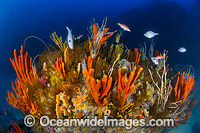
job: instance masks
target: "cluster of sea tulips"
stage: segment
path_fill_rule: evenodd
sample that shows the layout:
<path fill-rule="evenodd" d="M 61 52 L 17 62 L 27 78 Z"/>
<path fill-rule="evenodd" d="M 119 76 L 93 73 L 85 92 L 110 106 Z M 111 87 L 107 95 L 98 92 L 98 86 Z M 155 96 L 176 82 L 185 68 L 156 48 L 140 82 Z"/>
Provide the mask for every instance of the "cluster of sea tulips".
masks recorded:
<path fill-rule="evenodd" d="M 90 28 L 91 31 L 89 40 L 75 41 L 74 49 L 70 49 L 67 45 L 67 41 L 63 42 L 62 37 L 58 37 L 54 31 L 51 37 L 60 50 L 55 50 L 56 48 L 50 52 L 46 51 L 41 55 L 37 66 L 33 66 L 32 62 L 32 58 L 28 56 L 28 52 L 24 55 L 22 45 L 19 56 L 14 49 L 14 59 L 10 59 L 17 75 L 15 86 L 12 85 L 15 94 L 8 92 L 7 100 L 10 105 L 20 110 L 33 115 L 39 119 L 42 115 L 46 115 L 52 118 L 82 118 L 98 116 L 100 118 L 107 114 L 111 118 L 139 118 L 143 118 L 147 119 L 156 118 L 174 118 L 177 126 L 180 123 L 185 123 L 197 101 L 194 97 L 195 85 L 194 76 L 188 75 L 179 72 L 177 78 L 167 76 L 175 73 L 171 71 L 165 66 L 166 60 L 166 53 L 160 54 L 156 50 L 156 55 L 164 56 L 164 60 L 160 60 L 160 65 L 157 66 L 152 63 L 150 59 L 146 57 L 140 60 L 140 56 L 145 54 L 140 52 L 135 48 L 133 53 L 131 50 L 124 50 L 123 44 L 109 45 L 104 45 L 109 37 L 113 36 L 113 32 L 108 32 L 109 28 L 105 28 L 105 23 L 100 27 L 95 22 Z M 145 128 L 135 127 L 131 130 L 136 131 L 144 130 L 151 131 L 157 130 L 161 131 L 166 127 L 152 128 Z M 61 128 L 51 127 L 52 131 L 65 130 L 69 130 L 69 126 Z M 32 128 L 36 131 L 45 131 L 50 130 L 39 126 Z M 17 125 L 16 130 L 23 132 Z M 73 131 L 82 129 L 74 127 Z M 116 129 L 121 131 L 126 129 L 120 128 Z M 112 128 L 111 130 L 116 130 Z"/>

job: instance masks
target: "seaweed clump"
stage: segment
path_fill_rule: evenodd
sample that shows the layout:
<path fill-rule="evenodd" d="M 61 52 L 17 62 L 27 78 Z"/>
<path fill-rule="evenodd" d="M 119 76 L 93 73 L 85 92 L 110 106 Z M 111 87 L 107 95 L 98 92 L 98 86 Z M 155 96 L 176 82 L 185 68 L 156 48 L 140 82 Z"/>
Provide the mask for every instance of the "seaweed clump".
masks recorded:
<path fill-rule="evenodd" d="M 51 51 L 43 51 L 36 66 L 33 65 L 32 59 L 27 53 L 23 56 L 23 45 L 21 49 L 19 56 L 14 49 L 14 59 L 10 59 L 17 75 L 15 82 L 12 86 L 15 93 L 8 92 L 7 100 L 10 105 L 20 110 L 33 115 L 38 119 L 44 114 L 50 118 L 61 119 L 83 118 L 98 116 L 98 118 L 102 118 L 107 115 L 109 118 L 138 119 L 143 118 L 147 120 L 161 118 L 171 118 L 175 120 L 175 126 L 186 122 L 189 118 L 192 109 L 195 105 L 197 101 L 195 97 L 195 83 L 193 75 L 187 75 L 183 72 L 179 72 L 178 76 L 171 77 L 167 75 L 173 75 L 173 71 L 169 71 L 168 65 L 166 65 L 167 57 L 167 53 L 165 50 L 161 55 L 158 51 L 154 54 L 153 42 L 150 48 L 149 57 L 146 54 L 146 46 L 140 49 L 136 48 L 132 51 L 127 48 L 125 49 L 123 44 L 110 44 L 106 42 L 115 32 L 108 32 L 109 28 L 106 28 L 106 19 L 100 28 L 95 21 L 90 27 L 90 35 L 88 40 L 79 40 L 74 41 L 74 46 L 72 50 L 68 45 L 68 37 L 64 43 L 62 37 L 58 37 L 54 31 L 51 38 L 56 45 L 52 45 L 53 49 Z M 150 131 L 161 131 L 167 128 L 169 129 L 173 127 L 159 127 L 155 128 L 149 127 L 133 127 L 131 131 L 139 131 L 143 130 Z M 159 65 L 154 65 L 151 60 L 151 56 L 162 56 L 163 58 L 159 61 Z M 47 131 L 51 127 L 34 127 L 33 130 Z M 98 128 L 104 130 L 121 131 L 126 129 L 122 127 L 116 129 L 107 127 L 104 129 Z M 51 130 L 64 130 L 68 131 L 72 129 L 68 127 L 51 128 Z M 71 130 L 84 130 L 80 128 L 74 128 Z M 88 126 L 88 131 L 92 128 Z"/>

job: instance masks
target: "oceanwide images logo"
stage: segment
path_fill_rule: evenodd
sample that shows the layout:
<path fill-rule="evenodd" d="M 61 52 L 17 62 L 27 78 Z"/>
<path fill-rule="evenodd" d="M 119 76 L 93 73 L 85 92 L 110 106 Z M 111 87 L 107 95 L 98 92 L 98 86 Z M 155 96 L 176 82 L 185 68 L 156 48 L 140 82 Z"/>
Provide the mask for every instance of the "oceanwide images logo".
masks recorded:
<path fill-rule="evenodd" d="M 124 127 L 128 130 L 133 128 L 134 127 L 150 127 L 148 126 L 155 127 L 173 127 L 174 125 L 174 120 L 172 119 L 150 119 L 147 123 L 146 119 L 110 119 L 106 116 L 105 115 L 103 119 L 98 119 L 96 115 L 94 118 L 87 117 L 86 119 L 51 119 L 47 116 L 42 116 L 39 120 L 40 125 L 43 127 L 51 126 L 53 127 L 57 126 L 58 127 Z M 24 119 L 24 124 L 28 127 L 33 127 L 35 123 L 35 119 L 34 116 L 30 115 L 27 115 Z"/>

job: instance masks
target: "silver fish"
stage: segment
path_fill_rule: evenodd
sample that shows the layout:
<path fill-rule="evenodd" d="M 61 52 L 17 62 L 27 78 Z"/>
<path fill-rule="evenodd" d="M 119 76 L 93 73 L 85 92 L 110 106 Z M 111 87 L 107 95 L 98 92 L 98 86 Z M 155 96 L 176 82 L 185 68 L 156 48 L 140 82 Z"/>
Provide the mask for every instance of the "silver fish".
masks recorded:
<path fill-rule="evenodd" d="M 143 35 L 148 38 L 152 38 L 157 35 L 159 35 L 159 33 L 155 33 L 152 31 L 148 31 Z"/>
<path fill-rule="evenodd" d="M 177 50 L 182 53 L 186 52 L 186 48 L 182 47 Z"/>
<path fill-rule="evenodd" d="M 70 48 L 71 49 L 75 48 L 74 47 L 73 43 L 73 39 L 72 34 L 70 29 L 66 26 L 66 27 L 68 31 L 68 38 L 67 36 L 68 40 L 68 45 Z"/>

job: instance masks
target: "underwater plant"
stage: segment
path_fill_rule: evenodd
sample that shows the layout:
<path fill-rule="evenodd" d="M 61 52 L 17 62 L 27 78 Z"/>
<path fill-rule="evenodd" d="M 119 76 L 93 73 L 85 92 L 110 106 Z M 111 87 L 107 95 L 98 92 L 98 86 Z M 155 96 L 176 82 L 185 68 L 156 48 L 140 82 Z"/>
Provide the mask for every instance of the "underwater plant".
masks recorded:
<path fill-rule="evenodd" d="M 146 45 L 140 49 L 136 48 L 132 51 L 119 43 L 115 44 L 111 44 L 106 41 L 116 32 L 108 32 L 109 28 L 106 28 L 106 18 L 100 28 L 95 21 L 90 27 L 90 34 L 89 39 L 74 40 L 74 46 L 69 49 L 67 38 L 65 42 L 62 41 L 62 37 L 58 37 L 55 31 L 50 38 L 56 44 L 41 54 L 37 63 L 33 66 L 32 58 L 28 56 L 28 52 L 24 55 L 22 46 L 19 54 L 14 49 L 14 59 L 10 59 L 17 75 L 15 82 L 12 86 L 15 93 L 8 92 L 7 100 L 10 105 L 24 112 L 24 114 L 32 114 L 38 121 L 43 115 L 56 119 L 75 119 L 79 118 L 86 119 L 89 115 L 91 119 L 95 116 L 102 118 L 107 115 L 109 118 L 124 119 L 144 119 L 148 120 L 153 118 L 167 119 L 171 118 L 175 120 L 175 126 L 186 123 L 190 116 L 191 112 L 197 101 L 195 97 L 195 81 L 193 75 L 186 75 L 184 71 L 177 74 L 169 69 L 169 65 L 166 65 L 167 57 L 166 49 L 162 54 L 157 51 L 154 55 L 154 43 L 152 42 L 149 52 L 149 58 L 146 54 Z M 53 131 L 57 132 L 62 131 L 107 131 L 125 131 L 126 129 L 122 127 L 113 128 L 109 127 L 101 128 L 103 127 L 44 127 L 40 126 L 36 120 L 36 126 L 32 127 L 33 131 L 49 132 Z M 162 131 L 165 129 L 172 129 L 173 127 L 138 127 L 132 127 L 131 131 Z M 154 56 L 161 56 L 156 66 L 150 58 Z"/>

